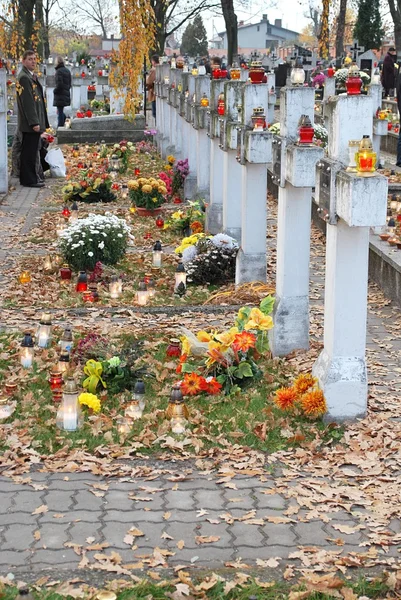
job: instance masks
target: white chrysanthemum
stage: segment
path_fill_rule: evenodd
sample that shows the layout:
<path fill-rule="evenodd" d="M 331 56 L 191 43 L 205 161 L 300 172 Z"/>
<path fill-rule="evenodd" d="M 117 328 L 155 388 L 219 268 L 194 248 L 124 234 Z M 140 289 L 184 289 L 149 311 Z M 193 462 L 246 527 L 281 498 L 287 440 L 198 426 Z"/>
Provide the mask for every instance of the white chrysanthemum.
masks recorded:
<path fill-rule="evenodd" d="M 89 257 L 93 257 L 94 253 L 91 251 L 89 251 L 88 254 Z"/>
<path fill-rule="evenodd" d="M 235 239 L 225 234 L 221 233 L 219 233 L 211 238 L 211 241 L 213 245 L 217 247 L 230 249 L 237 248 L 238 248 L 238 244 Z"/>
<path fill-rule="evenodd" d="M 195 245 L 191 245 L 189 246 L 183 250 L 182 255 L 182 261 L 184 264 L 193 260 L 197 255 L 197 250 Z"/>

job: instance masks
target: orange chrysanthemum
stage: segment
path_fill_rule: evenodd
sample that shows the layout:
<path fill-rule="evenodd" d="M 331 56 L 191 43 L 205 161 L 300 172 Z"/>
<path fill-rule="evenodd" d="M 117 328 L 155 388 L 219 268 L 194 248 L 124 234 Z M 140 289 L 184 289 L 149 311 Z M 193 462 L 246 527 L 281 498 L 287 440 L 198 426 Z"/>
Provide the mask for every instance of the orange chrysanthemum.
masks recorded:
<path fill-rule="evenodd" d="M 327 411 L 327 407 L 323 392 L 323 391 L 319 389 L 315 389 L 311 391 L 304 394 L 301 399 L 301 405 L 303 410 L 305 414 L 309 416 L 316 417 L 323 415 Z"/>
<path fill-rule="evenodd" d="M 246 331 L 244 331 L 241 333 L 236 335 L 233 343 L 232 348 L 237 351 L 247 352 L 250 348 L 254 348 L 256 344 L 257 339 L 256 335 Z"/>
<path fill-rule="evenodd" d="M 183 395 L 187 395 L 191 396 L 198 395 L 202 390 L 204 378 L 200 376 L 195 373 L 188 373 L 184 375 L 184 379 L 181 385 L 181 390 Z"/>
<path fill-rule="evenodd" d="M 300 396 L 309 390 L 313 386 L 314 386 L 317 381 L 318 380 L 309 373 L 307 374 L 303 374 L 299 375 L 295 381 L 294 380 L 293 386 L 297 394 Z"/>
<path fill-rule="evenodd" d="M 288 411 L 292 409 L 297 399 L 297 394 L 293 386 L 288 388 L 281 388 L 276 391 L 276 394 L 273 400 L 277 407 L 284 411 Z"/>
<path fill-rule="evenodd" d="M 199 221 L 195 221 L 190 224 L 190 228 L 193 234 L 194 233 L 202 233 L 203 231 L 203 226 L 201 222 Z"/>

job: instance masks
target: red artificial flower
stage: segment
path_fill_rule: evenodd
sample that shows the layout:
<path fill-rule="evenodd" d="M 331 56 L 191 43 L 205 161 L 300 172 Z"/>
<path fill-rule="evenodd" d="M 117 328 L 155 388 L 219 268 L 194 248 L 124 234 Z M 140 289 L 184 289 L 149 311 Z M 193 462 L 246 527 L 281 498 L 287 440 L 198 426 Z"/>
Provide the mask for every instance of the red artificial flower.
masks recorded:
<path fill-rule="evenodd" d="M 194 396 L 199 394 L 202 390 L 202 379 L 205 379 L 194 373 L 187 373 L 184 375 L 184 379 L 181 385 L 181 390 L 183 395 L 187 395 Z"/>
<path fill-rule="evenodd" d="M 120 187 L 118 183 L 113 183 L 111 187 L 114 190 L 119 190 Z"/>
<path fill-rule="evenodd" d="M 212 380 L 206 381 L 207 386 L 207 390 L 206 388 L 207 393 L 211 395 L 215 395 L 220 393 L 222 388 L 222 384 L 218 382 L 215 378 L 210 379 Z"/>
<path fill-rule="evenodd" d="M 243 331 L 235 336 L 234 341 L 232 345 L 233 350 L 238 351 L 247 352 L 250 348 L 254 348 L 256 344 L 257 339 L 256 335 L 251 333 L 247 331 Z"/>
<path fill-rule="evenodd" d="M 179 374 L 182 372 L 182 366 L 186 361 L 188 357 L 188 355 L 186 354 L 182 354 L 179 361 L 179 365 L 176 368 L 176 373 Z"/>

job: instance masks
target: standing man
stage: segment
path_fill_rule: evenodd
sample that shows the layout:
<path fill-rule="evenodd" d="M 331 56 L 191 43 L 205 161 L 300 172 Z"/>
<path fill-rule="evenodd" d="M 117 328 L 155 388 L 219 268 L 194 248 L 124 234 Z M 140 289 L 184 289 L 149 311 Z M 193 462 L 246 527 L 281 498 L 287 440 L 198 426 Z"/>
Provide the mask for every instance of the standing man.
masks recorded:
<path fill-rule="evenodd" d="M 156 123 L 156 100 L 154 88 L 155 83 L 156 71 L 156 67 L 159 63 L 159 56 L 155 53 L 151 58 L 152 67 L 146 79 L 146 87 L 148 91 L 148 101 L 151 102 L 152 111 L 152 115 Z"/>
<path fill-rule="evenodd" d="M 18 117 L 18 128 L 22 135 L 22 141 L 20 163 L 20 184 L 26 187 L 43 187 L 44 183 L 38 181 L 36 166 L 37 158 L 41 136 L 49 126 L 43 93 L 43 89 L 35 73 L 36 63 L 36 56 L 34 50 L 28 50 L 23 53 L 22 62 L 23 66 L 18 76 L 17 91 Z"/>
<path fill-rule="evenodd" d="M 64 107 L 70 106 L 71 100 L 70 92 L 71 84 L 71 71 L 65 66 L 63 57 L 59 56 L 56 58 L 55 77 L 55 86 L 53 94 L 54 98 L 53 102 L 53 106 L 57 107 L 58 119 L 58 127 L 64 127 L 66 116 L 64 113 Z"/>
<path fill-rule="evenodd" d="M 396 72 L 395 62 L 396 58 L 396 50 L 394 47 L 390 47 L 387 54 L 384 59 L 382 73 L 382 85 L 384 89 L 384 96 L 386 97 L 394 95 L 395 82 Z"/>

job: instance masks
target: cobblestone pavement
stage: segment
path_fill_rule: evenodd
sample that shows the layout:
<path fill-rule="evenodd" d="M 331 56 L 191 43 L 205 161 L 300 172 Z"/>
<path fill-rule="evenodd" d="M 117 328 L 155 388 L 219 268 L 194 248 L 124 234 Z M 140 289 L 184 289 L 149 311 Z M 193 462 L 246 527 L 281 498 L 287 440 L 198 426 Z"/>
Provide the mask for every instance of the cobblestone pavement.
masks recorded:
<path fill-rule="evenodd" d="M 291 493 L 292 487 L 305 485 L 305 491 L 312 485 L 324 488 L 333 484 L 359 490 L 358 470 L 342 472 L 339 466 L 334 469 L 325 464 L 319 475 L 312 475 L 307 464 L 289 477 L 281 467 L 273 470 L 266 456 L 266 466 L 254 477 L 237 475 L 231 481 L 222 470 L 217 474 L 203 464 L 178 462 L 168 463 L 146 462 L 155 470 L 146 477 L 136 477 L 135 469 L 141 462 L 138 458 L 129 462 L 132 472 L 123 477 L 109 478 L 86 473 L 52 473 L 35 471 L 18 479 L 0 477 L 0 574 L 11 572 L 28 580 L 45 573 L 58 577 L 70 572 L 83 579 L 92 570 L 115 575 L 141 572 L 149 567 L 181 565 L 216 569 L 234 562 L 238 566 L 258 564 L 270 569 L 272 577 L 290 565 L 300 568 L 309 564 L 304 552 L 310 551 L 314 556 L 351 556 L 344 565 L 357 565 L 356 556 L 373 544 L 366 525 L 372 514 L 367 507 L 353 509 L 344 501 L 332 509 L 328 506 L 323 516 Z M 369 361 L 370 394 L 373 411 L 387 410 L 401 390 L 401 362 L 400 311 L 385 300 L 377 287 L 370 286 L 367 353 Z M 324 269 L 324 249 L 320 234 L 315 231 L 312 248 L 311 291 L 311 334 L 314 345 L 321 343 L 323 312 L 322 298 Z M 1 218 L 12 224 L 17 219 L 26 232 L 38 213 L 37 190 L 16 189 L 0 207 Z M 401 521 L 398 515 L 377 529 L 377 535 L 383 533 L 391 543 L 377 551 L 385 564 L 392 564 L 399 556 L 397 542 L 401 535 Z M 274 276 L 274 241 L 270 236 L 270 277 Z M 305 365 L 309 366 L 314 352 L 306 355 Z M 273 215 L 269 222 L 270 230 L 275 228 Z M 397 419 L 390 416 L 388 422 L 391 427 Z M 368 486 L 377 485 L 372 475 Z M 395 478 L 400 476 L 394 466 L 392 471 Z"/>

